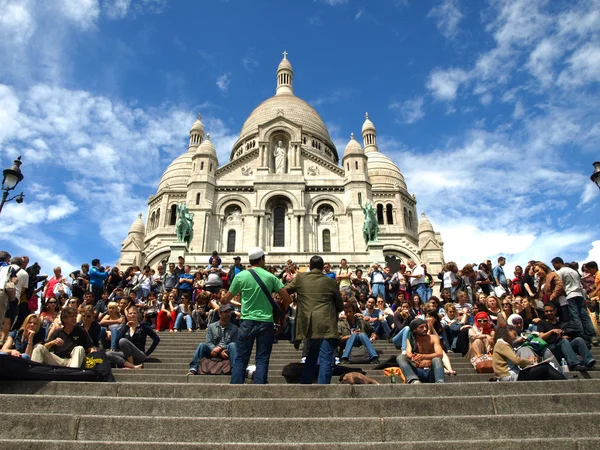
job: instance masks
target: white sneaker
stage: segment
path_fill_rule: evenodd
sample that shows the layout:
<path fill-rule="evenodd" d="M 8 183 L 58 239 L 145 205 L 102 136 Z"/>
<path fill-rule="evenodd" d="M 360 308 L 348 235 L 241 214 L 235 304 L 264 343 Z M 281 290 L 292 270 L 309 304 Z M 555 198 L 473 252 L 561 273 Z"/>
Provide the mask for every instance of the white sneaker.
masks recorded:
<path fill-rule="evenodd" d="M 306 360 L 306 357 L 302 357 L 300 361 L 304 364 Z"/>
<path fill-rule="evenodd" d="M 340 363 L 340 359 L 339 357 L 335 357 L 335 365 L 339 365 Z"/>
<path fill-rule="evenodd" d="M 400 353 L 403 355 L 406 355 L 406 350 L 404 350 Z"/>

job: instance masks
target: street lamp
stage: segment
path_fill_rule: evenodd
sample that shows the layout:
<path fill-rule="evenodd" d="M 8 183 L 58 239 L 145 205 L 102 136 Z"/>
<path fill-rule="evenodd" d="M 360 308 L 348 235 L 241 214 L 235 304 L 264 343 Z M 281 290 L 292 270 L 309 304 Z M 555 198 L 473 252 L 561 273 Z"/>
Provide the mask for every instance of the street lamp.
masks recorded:
<path fill-rule="evenodd" d="M 22 164 L 20 155 L 11 167 L 3 170 L 2 191 L 2 199 L 0 203 L 0 212 L 1 212 L 5 203 L 14 200 L 19 204 L 24 201 L 24 196 L 22 192 L 15 196 L 8 198 L 9 192 L 14 189 L 22 181 L 24 177 L 20 169 L 21 164 Z"/>
<path fill-rule="evenodd" d="M 590 178 L 592 182 L 594 182 L 600 189 L 600 161 L 597 161 L 593 163 L 594 168 L 595 168 L 594 172 L 591 176 Z"/>

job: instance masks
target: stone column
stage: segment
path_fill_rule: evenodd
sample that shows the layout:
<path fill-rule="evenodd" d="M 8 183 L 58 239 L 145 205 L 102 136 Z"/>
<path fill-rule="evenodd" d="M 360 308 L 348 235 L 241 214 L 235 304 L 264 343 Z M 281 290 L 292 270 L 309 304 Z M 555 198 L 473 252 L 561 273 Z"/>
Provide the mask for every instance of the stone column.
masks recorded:
<path fill-rule="evenodd" d="M 304 225 L 304 216 L 300 214 L 299 219 L 299 223 L 300 221 L 299 228 L 300 247 L 299 252 L 303 253 L 306 252 L 304 241 L 305 234 Z"/>
<path fill-rule="evenodd" d="M 287 215 L 289 226 L 290 248 L 292 252 L 297 252 L 298 245 L 297 232 L 297 222 L 294 215 L 291 213 Z"/>
<path fill-rule="evenodd" d="M 216 247 L 219 252 L 223 252 L 223 236 L 224 224 L 225 220 L 223 215 L 219 215 L 217 219 L 218 223 L 218 233 L 217 243 Z"/>
<path fill-rule="evenodd" d="M 266 216 L 262 215 L 258 217 L 257 216 L 258 230 L 258 245 L 256 246 L 263 248 L 264 250 L 264 243 L 265 221 L 265 217 Z"/>

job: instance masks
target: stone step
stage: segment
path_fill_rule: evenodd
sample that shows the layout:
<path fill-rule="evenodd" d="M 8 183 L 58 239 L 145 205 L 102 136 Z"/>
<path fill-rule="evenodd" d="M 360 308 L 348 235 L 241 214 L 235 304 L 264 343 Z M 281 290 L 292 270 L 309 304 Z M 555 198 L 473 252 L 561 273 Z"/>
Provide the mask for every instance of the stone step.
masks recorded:
<path fill-rule="evenodd" d="M 435 427 L 407 426 L 407 417 L 361 418 L 296 418 L 291 426 L 288 418 L 240 418 L 235 421 L 235 429 L 228 433 L 207 433 L 202 436 L 204 443 L 226 443 L 230 442 L 255 444 L 259 441 L 267 443 L 312 443 L 343 442 L 348 439 L 348 430 L 370 430 L 361 434 L 361 442 L 380 442 L 393 441 L 402 435 L 402 442 L 409 442 L 440 439 L 441 429 L 446 440 L 469 441 L 475 436 L 482 440 L 498 439 L 500 430 L 502 439 L 536 438 L 540 439 L 561 438 L 594 438 L 600 436 L 600 413 L 547 414 L 535 416 L 535 426 L 531 426 L 533 417 L 529 414 L 466 416 L 413 416 L 410 421 L 417 424 L 435 423 Z M 35 418 L 36 433 L 48 440 L 78 440 L 103 441 L 108 437 L 115 441 L 160 442 L 198 442 L 198 433 L 188 431 L 206 429 L 206 418 L 182 417 L 152 417 L 151 421 L 141 417 L 119 416 L 36 413 Z M 4 439 L 30 439 L 32 432 L 30 422 L 31 414 L 9 413 L 0 413 Z"/>
<path fill-rule="evenodd" d="M 274 409 L 272 399 L 206 399 L 200 404 L 197 399 L 171 399 L 167 402 L 148 397 L 103 397 L 89 396 L 84 403 L 80 397 L 63 397 L 59 403 L 46 396 L 34 395 L 0 395 L 4 412 L 25 414 L 34 411 L 43 411 L 47 414 L 60 414 L 66 411 L 70 414 L 81 415 L 136 416 L 142 411 L 144 416 L 155 417 L 180 417 L 183 411 L 186 417 L 209 417 L 244 418 L 258 417 L 271 418 L 306 418 L 355 417 L 359 409 L 361 417 L 391 417 L 399 415 L 406 417 L 427 415 L 431 417 L 455 415 L 458 410 L 465 416 L 484 415 L 528 414 L 534 404 L 536 414 L 552 414 L 562 410 L 571 413 L 583 413 L 600 412 L 600 393 L 588 394 L 555 394 L 449 397 L 407 397 L 403 398 L 317 399 L 282 398 Z"/>
<path fill-rule="evenodd" d="M 236 399 L 249 398 L 253 399 L 310 398 L 386 398 L 431 397 L 493 396 L 514 395 L 531 395 L 535 394 L 550 395 L 554 393 L 593 394 L 600 392 L 600 379 L 578 379 L 570 381 L 546 381 L 499 383 L 474 383 L 470 382 L 456 383 L 408 385 L 403 384 L 361 385 L 344 385 L 334 384 L 326 386 L 314 385 L 306 386 L 294 384 L 254 385 L 228 385 L 229 379 L 218 388 L 213 384 L 192 384 L 172 382 L 166 383 L 147 383 L 138 381 L 126 383 L 60 382 L 11 381 L 0 383 L 0 394 L 27 394 L 60 397 L 76 397 L 80 399 L 89 396 L 112 397 L 148 397 L 150 393 L 154 399 L 182 398 L 187 399 Z M 531 409 L 531 405 L 524 404 L 524 407 Z"/>
<path fill-rule="evenodd" d="M 385 447 L 400 450 L 480 450 L 484 448 L 505 448 L 513 450 L 530 450 L 534 448 L 550 448 L 554 450 L 597 450 L 600 446 L 600 438 L 572 438 L 504 439 L 496 437 L 488 440 L 440 441 L 425 441 L 403 442 L 395 441 L 359 443 L 349 443 L 345 442 L 333 443 L 286 443 L 285 448 L 291 450 L 380 450 Z M 279 450 L 283 447 L 278 443 L 246 443 L 242 444 L 230 442 L 221 444 L 217 443 L 192 443 L 136 442 L 94 441 L 35 440 L 20 439 L 16 440 L 0 440 L 0 450 L 88 450 L 98 448 L 109 448 L 113 450 L 164 450 Z"/>

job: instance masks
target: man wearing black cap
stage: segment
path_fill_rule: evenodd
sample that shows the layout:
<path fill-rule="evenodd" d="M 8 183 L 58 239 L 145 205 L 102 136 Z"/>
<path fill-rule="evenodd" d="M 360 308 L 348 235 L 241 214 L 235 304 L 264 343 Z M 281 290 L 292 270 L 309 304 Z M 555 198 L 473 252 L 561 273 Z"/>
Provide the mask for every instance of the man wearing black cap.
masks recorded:
<path fill-rule="evenodd" d="M 192 361 L 189 366 L 189 370 L 188 375 L 197 375 L 200 360 L 207 357 L 213 358 L 230 359 L 233 365 L 236 355 L 236 345 L 238 334 L 238 327 L 234 325 L 230 322 L 231 318 L 232 308 L 230 304 L 226 304 L 219 307 L 219 314 L 220 320 L 209 325 L 207 330 L 206 343 L 202 343 L 198 346 Z"/>
<path fill-rule="evenodd" d="M 422 382 L 431 383 L 445 383 L 444 369 L 442 360 L 443 352 L 439 339 L 436 335 L 429 335 L 426 321 L 418 318 L 410 322 L 410 331 L 406 349 L 406 355 L 401 355 L 397 357 L 397 362 L 405 377 L 408 384 L 418 384 Z"/>
<path fill-rule="evenodd" d="M 234 265 L 230 267 L 227 278 L 228 284 L 230 286 L 235 276 L 240 272 L 246 269 L 244 267 L 241 263 L 241 258 L 240 256 L 236 256 L 232 259 L 234 260 Z"/>

